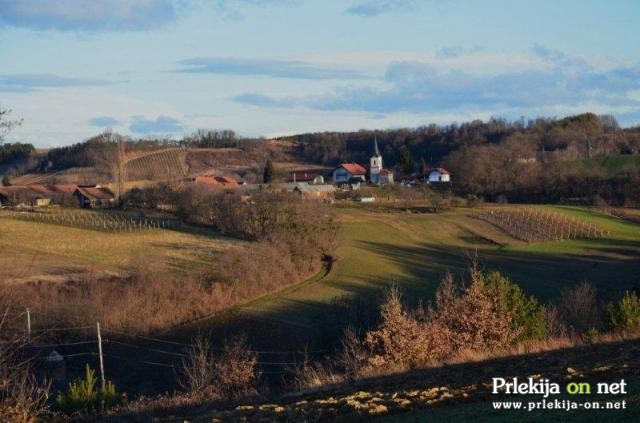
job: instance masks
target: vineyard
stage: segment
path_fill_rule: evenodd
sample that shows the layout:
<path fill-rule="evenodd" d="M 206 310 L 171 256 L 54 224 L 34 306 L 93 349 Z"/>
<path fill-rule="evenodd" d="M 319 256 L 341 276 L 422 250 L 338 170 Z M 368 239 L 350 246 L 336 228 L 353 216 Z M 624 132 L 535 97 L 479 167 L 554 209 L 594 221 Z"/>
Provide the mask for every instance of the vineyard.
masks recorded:
<path fill-rule="evenodd" d="M 171 219 L 152 218 L 140 216 L 136 217 L 129 214 L 114 212 L 98 212 L 76 211 L 69 210 L 58 213 L 30 212 L 3 211 L 0 216 L 27 221 L 53 224 L 109 232 L 133 232 L 154 229 L 175 229 L 179 226 L 179 222 Z"/>
<path fill-rule="evenodd" d="M 182 178 L 187 172 L 187 168 L 185 159 L 186 155 L 185 152 L 179 149 L 169 149 L 152 153 L 139 157 L 133 158 L 126 162 L 125 170 L 127 179 L 132 180 L 170 180 Z"/>
<path fill-rule="evenodd" d="M 571 218 L 562 214 L 549 211 L 529 208 L 514 208 L 512 209 L 493 209 L 475 213 L 474 217 L 492 224 L 515 238 L 529 243 L 536 242 L 591 238 L 600 238 L 605 237 L 610 233 L 595 225 Z"/>

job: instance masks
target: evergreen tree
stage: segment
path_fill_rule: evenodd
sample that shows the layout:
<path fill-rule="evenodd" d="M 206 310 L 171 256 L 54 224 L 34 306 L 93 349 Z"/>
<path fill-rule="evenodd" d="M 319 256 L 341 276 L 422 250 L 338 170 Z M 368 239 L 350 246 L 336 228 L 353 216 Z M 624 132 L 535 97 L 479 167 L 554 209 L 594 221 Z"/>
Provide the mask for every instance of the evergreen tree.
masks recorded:
<path fill-rule="evenodd" d="M 414 169 L 414 160 L 411 153 L 407 147 L 403 145 L 400 152 L 400 166 L 402 170 L 405 174 L 409 174 L 413 173 Z"/>
<path fill-rule="evenodd" d="M 424 158 L 421 158 L 420 163 L 420 173 L 421 175 L 425 175 L 427 172 L 429 168 Z"/>
<path fill-rule="evenodd" d="M 273 181 L 275 171 L 273 165 L 272 161 L 270 159 L 268 160 L 267 160 L 265 165 L 263 177 L 263 182 L 265 183 L 269 183 Z"/>

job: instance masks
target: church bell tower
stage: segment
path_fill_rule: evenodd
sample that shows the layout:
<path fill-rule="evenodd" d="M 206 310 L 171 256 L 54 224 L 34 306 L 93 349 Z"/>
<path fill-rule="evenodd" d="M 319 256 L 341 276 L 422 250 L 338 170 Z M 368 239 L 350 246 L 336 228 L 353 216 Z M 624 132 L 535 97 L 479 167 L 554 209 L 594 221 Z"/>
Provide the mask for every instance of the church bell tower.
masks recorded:
<path fill-rule="evenodd" d="M 382 172 L 383 166 L 383 161 L 382 156 L 380 153 L 377 141 L 377 136 L 374 139 L 374 153 L 370 160 L 370 181 L 373 183 L 379 183 L 380 175 L 381 170 Z"/>

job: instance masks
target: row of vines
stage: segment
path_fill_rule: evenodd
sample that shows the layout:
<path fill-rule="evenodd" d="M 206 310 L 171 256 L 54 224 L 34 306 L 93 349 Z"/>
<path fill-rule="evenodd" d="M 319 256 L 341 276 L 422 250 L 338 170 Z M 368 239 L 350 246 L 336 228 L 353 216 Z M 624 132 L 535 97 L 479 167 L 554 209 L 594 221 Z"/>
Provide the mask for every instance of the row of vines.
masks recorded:
<path fill-rule="evenodd" d="M 517 239 L 528 242 L 559 241 L 563 240 L 606 237 L 609 233 L 596 225 L 568 217 L 562 214 L 544 210 L 529 208 L 513 208 L 509 209 L 494 209 L 477 212 L 474 217 L 492 224 Z"/>
<path fill-rule="evenodd" d="M 89 229 L 107 232 L 137 232 L 154 229 L 177 229 L 180 224 L 177 220 L 170 219 L 152 218 L 143 216 L 135 216 L 114 212 L 81 212 L 67 211 L 60 213 L 32 212 L 28 211 L 22 212 L 14 211 L 3 211 L 0 216 L 9 217 L 15 219 Z"/>
<path fill-rule="evenodd" d="M 126 177 L 130 180 L 169 180 L 181 178 L 186 174 L 186 169 L 185 154 L 182 150 L 172 149 L 149 154 L 128 161 L 125 166 Z"/>

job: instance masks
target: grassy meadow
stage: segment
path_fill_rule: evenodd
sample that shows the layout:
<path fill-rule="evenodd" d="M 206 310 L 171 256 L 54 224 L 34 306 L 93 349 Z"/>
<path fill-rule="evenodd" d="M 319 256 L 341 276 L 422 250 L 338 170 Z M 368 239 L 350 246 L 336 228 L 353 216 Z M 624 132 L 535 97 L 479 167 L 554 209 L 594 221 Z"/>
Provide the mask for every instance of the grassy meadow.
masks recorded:
<path fill-rule="evenodd" d="M 172 331 L 166 335 L 187 340 L 199 331 L 228 332 L 245 331 L 258 344 L 275 345 L 287 340 L 289 348 L 298 348 L 307 343 L 318 341 L 329 313 L 334 313 L 336 309 L 332 304 L 337 298 L 355 296 L 376 298 L 385 287 L 397 284 L 409 302 L 429 301 L 442 278 L 448 271 L 461 277 L 473 260 L 483 268 L 499 270 L 521 285 L 526 292 L 544 301 L 556 299 L 562 288 L 587 280 L 595 285 L 605 299 L 616 297 L 624 290 L 640 285 L 640 226 L 626 220 L 602 214 L 595 209 L 558 206 L 531 206 L 592 223 L 609 232 L 605 238 L 528 243 L 516 239 L 489 223 L 473 218 L 474 209 L 458 208 L 442 213 L 411 213 L 383 210 L 376 207 L 338 204 L 336 210 L 343 228 L 336 261 L 327 275 L 321 274 L 305 282 Z M 217 258 L 230 248 L 241 248 L 241 244 L 221 237 L 205 229 L 187 227 L 184 231 L 150 229 L 139 232 L 114 233 L 14 219 L 0 214 L 0 279 L 17 281 L 34 279 L 56 281 L 87 272 L 125 272 L 134 266 L 166 264 L 168 270 L 180 274 L 210 269 Z"/>
<path fill-rule="evenodd" d="M 177 272 L 193 272 L 207 269 L 219 254 L 239 243 L 222 238 L 211 231 L 201 229 L 187 228 L 183 231 L 156 229 L 148 229 L 138 232 L 127 232 L 113 233 L 40 222 L 25 221 L 8 217 L 0 213 L 0 279 L 17 281 L 34 279 L 56 281 L 64 280 L 70 275 L 76 275 L 88 272 L 124 272 L 143 263 L 166 265 L 169 270 Z"/>
<path fill-rule="evenodd" d="M 448 272 L 463 276 L 470 262 L 475 261 L 483 268 L 501 271 L 523 287 L 526 292 L 545 302 L 557 298 L 562 288 L 584 281 L 592 282 L 604 298 L 617 298 L 624 290 L 640 285 L 640 226 L 618 218 L 603 215 L 593 209 L 557 206 L 533 206 L 595 224 L 610 232 L 605 238 L 569 240 L 528 244 L 511 237 L 492 224 L 473 218 L 471 209 L 461 208 L 438 214 L 425 214 L 378 211 L 374 208 L 351 206 L 337 208 L 343 227 L 342 242 L 337 254 L 338 258 L 328 275 L 260 299 L 221 315 L 206 319 L 172 334 L 185 339 L 198 331 L 209 330 L 226 333 L 234 328 L 247 332 L 259 343 L 274 347 L 290 341 L 291 349 L 307 342 L 313 344 L 320 336 L 328 314 L 336 311 L 330 304 L 337 298 L 356 295 L 376 297 L 383 288 L 397 284 L 409 302 L 428 301 L 434 293 L 441 279 Z"/>

